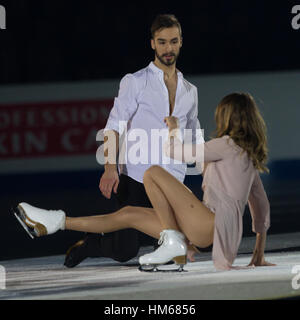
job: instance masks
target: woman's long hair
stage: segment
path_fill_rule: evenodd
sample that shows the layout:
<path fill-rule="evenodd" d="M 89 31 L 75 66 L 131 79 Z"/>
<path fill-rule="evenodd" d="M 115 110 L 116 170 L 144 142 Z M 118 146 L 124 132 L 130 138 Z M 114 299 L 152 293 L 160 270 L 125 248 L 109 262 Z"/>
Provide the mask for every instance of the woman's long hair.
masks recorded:
<path fill-rule="evenodd" d="M 266 166 L 268 149 L 267 148 L 267 144 L 266 125 L 252 96 L 247 93 L 232 93 L 223 98 L 218 105 L 215 113 L 216 129 L 215 137 L 221 137 L 225 135 L 229 135 L 233 139 L 235 143 L 243 149 L 243 153 L 245 150 L 252 161 L 255 168 L 262 172 L 270 172 Z"/>

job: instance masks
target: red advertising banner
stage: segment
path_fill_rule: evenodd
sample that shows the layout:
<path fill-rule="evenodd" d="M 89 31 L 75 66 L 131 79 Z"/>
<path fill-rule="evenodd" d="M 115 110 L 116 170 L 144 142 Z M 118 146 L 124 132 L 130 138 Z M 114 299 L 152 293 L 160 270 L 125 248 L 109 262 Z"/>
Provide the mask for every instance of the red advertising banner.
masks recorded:
<path fill-rule="evenodd" d="M 38 103 L 10 104 L 0 104 L 0 159 L 14 159 L 28 157 L 80 155 L 96 153 L 99 144 L 96 140 L 96 135 L 99 130 L 105 127 L 108 116 L 113 104 L 113 99 L 77 101 L 46 102 Z"/>

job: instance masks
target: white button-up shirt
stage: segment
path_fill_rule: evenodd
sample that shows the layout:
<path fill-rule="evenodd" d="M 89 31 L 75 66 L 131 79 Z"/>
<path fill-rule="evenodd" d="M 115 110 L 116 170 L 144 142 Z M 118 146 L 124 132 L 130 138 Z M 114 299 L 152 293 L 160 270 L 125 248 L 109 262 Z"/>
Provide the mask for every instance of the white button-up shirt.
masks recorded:
<path fill-rule="evenodd" d="M 164 155 L 163 148 L 163 144 L 166 140 L 168 135 L 168 130 L 164 120 L 165 117 L 170 116 L 170 110 L 169 93 L 164 81 L 164 74 L 162 70 L 157 67 L 152 61 L 147 67 L 132 74 L 127 74 L 121 79 L 118 97 L 115 98 L 113 107 L 110 113 L 104 132 L 108 130 L 116 130 L 120 135 L 125 132 L 125 144 L 123 164 L 119 164 L 119 172 L 127 175 L 137 181 L 142 183 L 144 172 L 150 167 L 155 164 L 161 166 L 183 183 L 186 172 L 187 164 L 172 160 Z M 180 129 L 193 129 L 192 133 L 193 142 L 199 139 L 203 139 L 200 130 L 200 124 L 198 118 L 198 96 L 196 87 L 183 78 L 182 73 L 177 70 L 178 79 L 176 93 L 175 104 L 172 115 L 179 119 Z M 158 137 L 161 132 L 161 138 Z"/>

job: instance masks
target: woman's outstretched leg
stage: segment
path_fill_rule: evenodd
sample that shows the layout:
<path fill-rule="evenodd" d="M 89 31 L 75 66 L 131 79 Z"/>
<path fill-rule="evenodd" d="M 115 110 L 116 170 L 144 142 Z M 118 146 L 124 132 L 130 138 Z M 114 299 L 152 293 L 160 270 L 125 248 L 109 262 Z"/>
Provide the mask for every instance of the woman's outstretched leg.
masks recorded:
<path fill-rule="evenodd" d="M 55 232 L 60 229 L 64 229 L 95 233 L 108 232 L 129 228 L 133 228 L 143 232 L 155 238 L 159 238 L 160 232 L 165 229 L 181 230 L 189 240 L 198 246 L 203 247 L 207 246 L 212 243 L 213 228 L 214 220 L 214 214 L 207 208 L 195 197 L 191 191 L 165 170 L 158 166 L 153 166 L 145 172 L 144 181 L 145 187 L 153 208 L 132 207 L 132 206 L 123 208 L 113 214 L 78 218 L 65 218 L 64 213 L 60 210 L 55 211 L 36 208 L 24 203 L 20 204 L 18 217 L 30 228 L 36 230 L 36 234 L 41 235 L 50 234 Z"/>
<path fill-rule="evenodd" d="M 132 206 L 127 206 L 113 213 L 109 214 L 95 216 L 68 218 L 63 210 L 46 210 L 32 206 L 27 203 L 20 203 L 15 210 L 14 213 L 21 224 L 31 237 L 38 236 L 42 236 L 55 233 L 59 230 L 70 230 L 95 233 L 106 233 L 124 229 L 133 228 L 149 235 L 154 238 L 159 238 L 162 227 L 158 218 L 153 208 L 149 208 Z"/>
<path fill-rule="evenodd" d="M 68 230 L 96 233 L 106 233 L 124 229 L 133 228 L 142 232 L 150 236 L 158 239 L 161 231 L 162 231 L 162 226 L 153 208 L 149 208 L 132 206 L 126 206 L 115 212 L 110 214 L 74 218 L 66 216 L 65 229 Z"/>

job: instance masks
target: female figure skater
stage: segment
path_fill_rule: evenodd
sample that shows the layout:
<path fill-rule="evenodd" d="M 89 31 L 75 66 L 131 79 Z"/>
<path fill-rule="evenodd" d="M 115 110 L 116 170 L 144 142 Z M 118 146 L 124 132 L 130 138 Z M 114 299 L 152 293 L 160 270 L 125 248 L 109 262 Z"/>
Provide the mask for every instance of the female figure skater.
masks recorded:
<path fill-rule="evenodd" d="M 15 215 L 28 233 L 37 236 L 51 234 L 59 230 L 72 230 L 86 232 L 105 233 L 128 228 L 134 228 L 158 239 L 160 246 L 153 252 L 140 257 L 139 262 L 144 271 L 147 267 L 154 268 L 171 260 L 175 261 L 181 271 L 186 262 L 187 253 L 193 259 L 193 254 L 196 250 L 195 246 L 202 248 L 213 244 L 212 257 L 216 270 L 228 270 L 236 268 L 232 265 L 237 254 L 242 235 L 242 219 L 245 206 L 248 202 L 252 218 L 252 230 L 257 234 L 256 243 L 251 261 L 248 267 L 274 265 L 265 261 L 264 254 L 266 232 L 270 225 L 270 209 L 269 202 L 258 172 L 268 171 L 265 165 L 267 158 L 267 144 L 265 123 L 251 95 L 244 93 L 233 93 L 223 98 L 216 108 L 215 116 L 216 126 L 216 137 L 203 145 L 184 145 L 177 136 L 178 120 L 173 115 L 164 119 L 169 129 L 169 142 L 165 146 L 165 152 L 170 157 L 180 161 L 184 147 L 183 161 L 190 162 L 186 150 L 197 151 L 200 147 L 204 148 L 204 175 L 202 187 L 204 194 L 202 202 L 188 188 L 160 166 L 154 165 L 145 172 L 143 180 L 145 189 L 154 208 L 127 206 L 111 214 L 73 218 L 69 217 L 61 210 L 46 210 L 37 208 L 25 203 L 20 203 L 15 210 Z"/>

